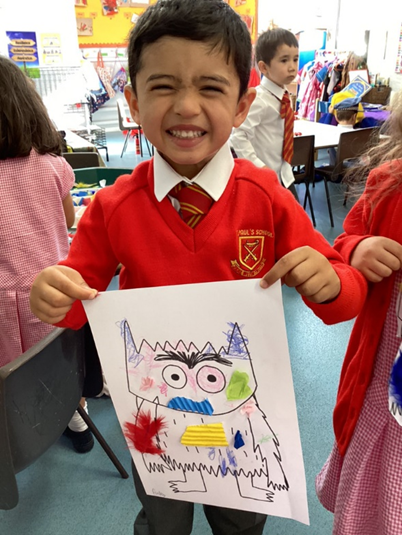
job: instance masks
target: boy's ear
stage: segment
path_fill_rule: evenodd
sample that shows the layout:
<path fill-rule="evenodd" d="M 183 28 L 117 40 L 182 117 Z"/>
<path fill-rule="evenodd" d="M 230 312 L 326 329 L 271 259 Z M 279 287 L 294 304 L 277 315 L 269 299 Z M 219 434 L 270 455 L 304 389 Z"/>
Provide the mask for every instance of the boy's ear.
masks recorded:
<path fill-rule="evenodd" d="M 237 128 L 243 123 L 246 118 L 251 105 L 256 97 L 256 91 L 254 87 L 247 89 L 245 94 L 241 96 L 239 100 L 237 105 L 237 109 L 235 117 L 233 126 Z"/>
<path fill-rule="evenodd" d="M 263 61 L 261 59 L 257 64 L 260 71 L 266 78 L 267 76 L 267 71 L 269 66 Z"/>
<path fill-rule="evenodd" d="M 141 124 L 140 119 L 140 117 L 138 105 L 138 100 L 131 85 L 127 84 L 124 89 L 124 95 L 128 104 L 132 118 L 137 124 Z"/>

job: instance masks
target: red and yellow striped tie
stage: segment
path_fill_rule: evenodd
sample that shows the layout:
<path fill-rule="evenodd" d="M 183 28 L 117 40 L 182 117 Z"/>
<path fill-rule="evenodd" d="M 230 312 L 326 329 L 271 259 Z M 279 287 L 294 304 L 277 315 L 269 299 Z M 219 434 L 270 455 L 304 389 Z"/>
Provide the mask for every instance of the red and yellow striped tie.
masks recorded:
<path fill-rule="evenodd" d="M 184 182 L 181 182 L 172 189 L 169 193 L 170 195 L 178 200 L 180 204 L 180 212 L 183 220 L 193 229 L 205 216 L 208 212 L 212 204 L 213 200 L 208 193 L 205 192 L 201 187 L 196 184 L 188 184 Z"/>
<path fill-rule="evenodd" d="M 293 130 L 294 126 L 294 113 L 291 106 L 289 95 L 286 90 L 282 97 L 280 113 L 281 118 L 285 120 L 284 129 L 284 135 L 282 156 L 284 160 L 290 164 L 292 160 L 293 156 L 293 142 L 294 134 Z"/>

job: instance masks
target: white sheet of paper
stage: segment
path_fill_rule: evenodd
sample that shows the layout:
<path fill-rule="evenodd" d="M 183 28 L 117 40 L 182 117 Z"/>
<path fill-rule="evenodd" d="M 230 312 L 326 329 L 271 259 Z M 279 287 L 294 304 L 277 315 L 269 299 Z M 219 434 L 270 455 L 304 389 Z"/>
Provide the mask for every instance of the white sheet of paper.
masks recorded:
<path fill-rule="evenodd" d="M 309 523 L 305 476 L 287 342 L 280 286 L 279 282 L 266 290 L 260 289 L 257 279 L 128 290 L 101 293 L 95 300 L 84 303 L 114 406 L 138 471 L 148 494 L 193 502 L 259 512 Z M 157 432 L 150 424 L 141 434 L 139 414 L 162 419 L 164 427 Z M 131 439 L 126 424 L 137 425 Z"/>

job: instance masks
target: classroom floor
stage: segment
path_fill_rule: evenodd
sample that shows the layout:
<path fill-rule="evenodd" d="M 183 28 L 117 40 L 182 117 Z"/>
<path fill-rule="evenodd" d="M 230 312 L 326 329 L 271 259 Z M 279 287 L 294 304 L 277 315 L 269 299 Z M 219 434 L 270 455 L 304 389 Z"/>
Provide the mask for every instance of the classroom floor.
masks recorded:
<path fill-rule="evenodd" d="M 124 440 L 110 398 L 88 399 L 89 411 L 95 423 L 129 473 L 131 479 L 122 479 L 97 442 L 90 453 L 81 456 L 72 450 L 69 440 L 63 437 L 34 464 L 17 476 L 20 495 L 19 505 L 11 511 L 0 511 L 0 535 L 132 535 L 134 518 L 139 509 L 139 503 L 134 493 L 130 467 L 130 455 Z M 333 446 L 332 413 L 341 365 L 352 324 L 349 322 L 329 327 L 322 324 L 303 303 L 296 291 L 283 287 L 283 296 L 294 383 L 305 466 L 311 526 L 306 526 L 291 520 L 269 517 L 263 535 L 331 535 L 332 516 L 319 503 L 314 492 L 314 479 Z M 317 220 L 317 228 L 331 242 L 342 230 L 342 223 L 349 207 L 342 207 L 343 195 L 337 184 L 330 184 L 335 223 L 335 228 L 330 227 L 323 184 L 319 181 L 311 192 Z M 124 138 L 120 131 L 107 132 L 110 160 L 108 165 L 114 167 L 134 167 L 141 159 L 135 155 L 134 141 L 130 141 L 126 154 L 120 159 Z M 196 505 L 193 535 L 207 535 L 211 533 L 200 506 Z M 299 186 L 299 195 L 302 199 L 304 186 Z"/>

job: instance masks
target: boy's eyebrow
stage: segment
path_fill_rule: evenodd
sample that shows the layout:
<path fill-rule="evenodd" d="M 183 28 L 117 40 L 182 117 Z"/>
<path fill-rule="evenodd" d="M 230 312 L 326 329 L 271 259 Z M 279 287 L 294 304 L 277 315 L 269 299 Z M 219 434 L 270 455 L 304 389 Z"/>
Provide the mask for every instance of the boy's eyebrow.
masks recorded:
<path fill-rule="evenodd" d="M 165 74 L 161 73 L 160 74 L 156 73 L 158 74 L 153 74 L 148 77 L 146 81 L 147 82 L 148 82 L 161 79 L 163 78 L 167 78 L 173 80 L 176 78 L 172 75 Z"/>
<path fill-rule="evenodd" d="M 225 85 L 229 86 L 231 85 L 229 80 L 227 78 L 217 75 L 212 75 L 210 76 L 201 76 L 200 75 L 199 80 L 203 82 L 206 81 L 212 81 L 220 83 L 222 83 Z"/>
<path fill-rule="evenodd" d="M 216 75 L 208 75 L 198 77 L 199 82 L 214 82 L 221 83 L 225 85 L 230 86 L 230 81 L 226 78 L 222 76 Z M 156 73 L 151 75 L 147 78 L 146 83 L 152 82 L 153 81 L 162 79 L 177 80 L 176 76 L 160 73 Z"/>
<path fill-rule="evenodd" d="M 299 54 L 295 54 L 293 57 L 291 54 L 285 54 L 280 56 L 279 55 L 279 59 L 286 59 L 290 58 L 295 57 L 299 58 Z"/>

